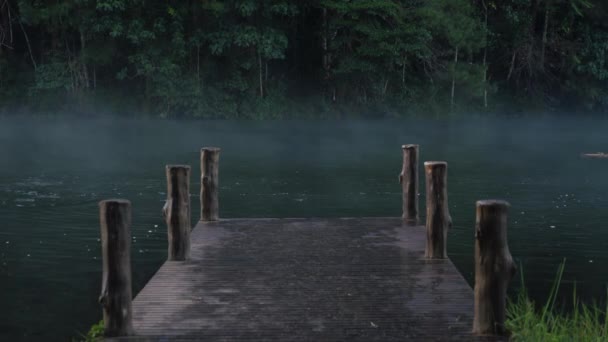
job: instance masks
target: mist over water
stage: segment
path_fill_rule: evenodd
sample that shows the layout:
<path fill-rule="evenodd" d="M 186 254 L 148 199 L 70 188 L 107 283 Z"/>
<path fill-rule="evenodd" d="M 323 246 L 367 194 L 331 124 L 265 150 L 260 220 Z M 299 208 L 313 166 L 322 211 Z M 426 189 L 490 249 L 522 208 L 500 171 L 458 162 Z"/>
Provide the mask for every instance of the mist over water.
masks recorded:
<path fill-rule="evenodd" d="M 608 260 L 608 159 L 580 159 L 581 152 L 608 151 L 608 120 L 583 118 L 526 119 L 480 118 L 451 120 L 276 122 L 126 121 L 0 120 L 0 302 L 5 307 L 0 313 L 0 340 L 67 339 L 85 331 L 102 317 L 97 301 L 101 280 L 98 201 L 108 198 L 126 198 L 132 201 L 132 262 L 134 293 L 138 292 L 166 258 L 166 228 L 159 212 L 166 196 L 165 164 L 188 164 L 192 166 L 191 186 L 193 223 L 199 218 L 199 149 L 204 146 L 220 146 L 220 217 L 302 217 L 401 216 L 401 192 L 397 177 L 401 168 L 401 144 L 420 143 L 420 161 L 447 160 L 449 206 L 455 224 L 448 237 L 448 255 L 472 284 L 475 200 L 500 197 L 511 203 L 508 234 L 511 253 L 523 267 L 527 287 L 536 299 L 544 301 L 560 262 L 567 257 L 562 300 L 569 300 L 574 280 L 582 297 L 604 300 L 608 276 L 604 268 Z M 424 181 L 421 177 L 421 209 L 424 213 Z M 519 286 L 517 278 L 510 288 Z"/>

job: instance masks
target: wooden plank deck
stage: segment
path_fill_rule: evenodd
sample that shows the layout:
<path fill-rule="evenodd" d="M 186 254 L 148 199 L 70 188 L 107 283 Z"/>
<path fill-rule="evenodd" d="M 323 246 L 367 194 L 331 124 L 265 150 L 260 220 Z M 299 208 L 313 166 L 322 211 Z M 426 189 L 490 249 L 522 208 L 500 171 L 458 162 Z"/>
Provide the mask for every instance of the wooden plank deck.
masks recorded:
<path fill-rule="evenodd" d="M 344 219 L 234 219 L 211 223 L 199 223 L 191 234 L 191 260 L 184 262 L 166 262 L 133 301 L 133 322 L 137 336 L 127 340 L 164 341 L 184 340 L 225 341 L 261 340 L 266 341 L 472 341 L 473 291 L 450 260 L 424 260 L 425 227 L 404 225 L 400 218 L 348 218 Z"/>

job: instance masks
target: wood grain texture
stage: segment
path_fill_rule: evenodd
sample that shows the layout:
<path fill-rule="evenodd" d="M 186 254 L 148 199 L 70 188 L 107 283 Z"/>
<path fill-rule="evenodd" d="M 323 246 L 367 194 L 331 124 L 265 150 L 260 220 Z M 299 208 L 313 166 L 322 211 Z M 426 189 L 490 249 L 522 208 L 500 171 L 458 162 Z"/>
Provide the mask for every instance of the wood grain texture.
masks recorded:
<path fill-rule="evenodd" d="M 189 188 L 190 178 L 190 166 L 184 165 L 166 165 L 167 194 L 167 198 L 165 206 L 163 210 L 168 231 L 168 260 L 181 261 L 185 260 L 189 258 L 190 248 L 191 215 L 191 209 Z"/>
<path fill-rule="evenodd" d="M 185 262 L 166 262 L 133 301 L 136 338 L 127 340 L 152 341 L 200 340 L 206 341 L 470 341 L 475 339 L 471 334 L 473 307 L 473 291 L 448 259 L 429 260 L 424 258 L 426 236 L 424 227 L 406 225 L 401 218 L 359 218 L 355 219 L 234 219 L 217 222 L 200 222 L 192 232 L 191 259 Z"/>
<path fill-rule="evenodd" d="M 424 162 L 426 183 L 426 228 L 427 238 L 425 254 L 426 258 L 447 258 L 447 238 L 448 232 L 452 225 L 452 221 L 448 207 L 447 180 L 447 163 L 439 161 Z"/>
<path fill-rule="evenodd" d="M 419 185 L 418 167 L 419 145 L 410 145 L 402 145 L 403 155 L 403 161 L 402 170 L 399 179 L 402 189 L 403 213 L 402 218 L 412 224 L 418 224 L 419 216 L 419 203 L 418 199 Z"/>
<path fill-rule="evenodd" d="M 206 147 L 201 149 L 201 191 L 200 195 L 201 207 L 201 221 L 215 221 L 219 220 L 219 163 L 220 149 L 213 147 Z"/>
<path fill-rule="evenodd" d="M 475 253 L 475 262 L 474 313 L 473 334 L 496 334 L 503 335 L 507 334 L 505 326 L 507 290 L 508 284 L 515 273 L 516 268 L 508 247 L 507 236 L 507 214 L 509 203 L 499 200 L 485 200 L 476 202 Z"/>
<path fill-rule="evenodd" d="M 121 336 L 133 334 L 132 321 L 132 299 L 130 254 L 131 240 L 130 226 L 131 222 L 131 204 L 128 200 L 118 199 L 99 201 L 103 268 L 102 275 L 102 287 L 99 301 L 103 308 L 104 326 L 104 335 L 109 336 Z"/>

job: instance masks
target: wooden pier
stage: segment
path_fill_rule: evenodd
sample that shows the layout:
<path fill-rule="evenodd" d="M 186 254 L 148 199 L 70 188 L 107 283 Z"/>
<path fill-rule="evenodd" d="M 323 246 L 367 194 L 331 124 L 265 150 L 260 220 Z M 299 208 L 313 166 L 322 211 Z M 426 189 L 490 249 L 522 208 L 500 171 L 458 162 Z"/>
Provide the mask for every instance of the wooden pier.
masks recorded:
<path fill-rule="evenodd" d="M 404 169 L 399 178 L 404 190 L 404 215 L 399 218 L 301 218 L 279 219 L 219 219 L 217 194 L 219 149 L 203 149 L 201 155 L 201 219 L 193 230 L 184 229 L 190 218 L 188 166 L 167 166 L 167 203 L 163 209 L 168 228 L 168 259 L 132 302 L 130 299 L 130 204 L 123 200 L 100 202 L 104 267 L 101 302 L 104 309 L 106 339 L 114 341 L 487 341 L 503 340 L 508 333 L 504 328 L 504 316 L 506 288 L 514 270 L 506 241 L 506 211 L 509 204 L 503 201 L 481 201 L 477 203 L 476 244 L 475 256 L 476 272 L 475 292 L 471 288 L 446 255 L 447 233 L 453 221 L 447 209 L 447 162 L 425 162 L 427 182 L 426 226 L 418 225 L 417 190 L 417 145 L 407 145 L 404 149 Z"/>

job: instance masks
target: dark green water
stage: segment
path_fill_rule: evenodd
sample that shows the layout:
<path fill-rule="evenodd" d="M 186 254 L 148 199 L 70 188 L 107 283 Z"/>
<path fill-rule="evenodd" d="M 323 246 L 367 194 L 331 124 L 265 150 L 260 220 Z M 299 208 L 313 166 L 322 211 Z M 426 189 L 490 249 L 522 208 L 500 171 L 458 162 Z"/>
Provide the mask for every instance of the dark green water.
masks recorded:
<path fill-rule="evenodd" d="M 397 178 L 401 162 L 401 144 L 420 143 L 422 160 L 446 160 L 449 164 L 449 205 L 455 223 L 448 240 L 449 256 L 471 283 L 473 259 L 474 202 L 479 199 L 502 198 L 510 201 L 509 240 L 512 254 L 522 263 L 530 292 L 541 301 L 547 293 L 560 260 L 567 258 L 564 289 L 568 292 L 575 280 L 583 296 L 602 300 L 606 294 L 608 251 L 608 160 L 580 159 L 580 152 L 608 151 L 608 121 L 596 119 L 555 119 L 527 119 L 373 122 L 189 122 L 63 121 L 45 122 L 0 120 L 0 304 L 0 340 L 68 340 L 100 319 L 101 312 L 96 300 L 100 287 L 101 268 L 97 201 L 114 196 L 130 199 L 133 205 L 132 250 L 134 289 L 137 293 L 166 258 L 166 232 L 160 213 L 165 196 L 164 164 L 176 163 L 193 165 L 192 192 L 193 215 L 198 216 L 198 151 L 201 146 L 215 145 L 222 147 L 220 209 L 222 217 L 293 217 L 400 216 L 401 196 Z M 424 208 L 424 188 L 420 206 Z"/>

